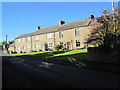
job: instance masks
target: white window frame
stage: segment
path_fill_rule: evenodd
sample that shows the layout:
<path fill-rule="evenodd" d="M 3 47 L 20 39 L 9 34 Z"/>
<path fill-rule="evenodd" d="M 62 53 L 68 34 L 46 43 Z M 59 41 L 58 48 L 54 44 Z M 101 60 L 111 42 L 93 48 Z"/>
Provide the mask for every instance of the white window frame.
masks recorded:
<path fill-rule="evenodd" d="M 39 40 L 39 35 L 35 35 L 37 36 L 34 36 L 34 40 Z"/>
<path fill-rule="evenodd" d="M 59 32 L 59 38 L 63 38 L 63 32 Z"/>
<path fill-rule="evenodd" d="M 18 51 L 21 51 L 21 47 L 19 45 L 17 48 Z"/>
<path fill-rule="evenodd" d="M 26 47 L 28 51 L 31 51 L 31 47 L 32 46 L 28 45 Z"/>
<path fill-rule="evenodd" d="M 30 36 L 29 38 L 28 36 L 26 39 L 27 42 L 30 42 L 31 40 Z"/>
<path fill-rule="evenodd" d="M 36 44 L 34 45 L 35 49 L 39 49 L 39 44 Z"/>
<path fill-rule="evenodd" d="M 52 33 L 48 33 L 47 35 L 46 33 L 46 38 L 52 38 Z"/>
<path fill-rule="evenodd" d="M 25 38 L 22 38 L 22 42 L 25 42 Z"/>
<path fill-rule="evenodd" d="M 80 36 L 80 29 L 75 29 L 75 36 Z"/>
<path fill-rule="evenodd" d="M 80 47 L 80 40 L 76 40 L 76 47 Z"/>
<path fill-rule="evenodd" d="M 17 39 L 17 42 L 20 43 L 21 41 L 21 39 Z"/>
<path fill-rule="evenodd" d="M 52 42 L 48 42 L 47 44 L 48 48 L 52 48 Z"/>

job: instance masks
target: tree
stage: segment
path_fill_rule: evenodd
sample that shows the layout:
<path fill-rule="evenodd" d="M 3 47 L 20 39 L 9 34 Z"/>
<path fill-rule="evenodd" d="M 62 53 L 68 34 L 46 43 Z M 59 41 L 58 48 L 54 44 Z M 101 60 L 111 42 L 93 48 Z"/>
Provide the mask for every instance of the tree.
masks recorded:
<path fill-rule="evenodd" d="M 15 41 L 8 41 L 8 43 L 5 42 L 7 41 L 2 41 L 1 43 L 0 41 L 0 46 L 1 44 L 3 48 L 6 49 L 7 45 L 8 45 L 8 46 L 14 42 Z"/>
<path fill-rule="evenodd" d="M 6 45 L 6 41 L 2 41 L 1 43 L 0 41 L 0 45 Z"/>
<path fill-rule="evenodd" d="M 14 41 L 8 41 L 8 45 L 12 44 Z"/>
<path fill-rule="evenodd" d="M 97 27 L 94 27 L 90 35 L 89 34 L 89 38 L 87 38 L 87 42 L 86 43 L 91 45 L 95 45 L 97 47 L 103 46 L 104 48 L 118 50 L 120 46 L 120 10 L 119 8 L 115 8 L 114 13 L 111 13 L 107 10 L 103 10 L 102 12 L 102 16 L 98 18 L 97 18 L 99 23 L 100 23 L 102 24 L 95 26 Z"/>

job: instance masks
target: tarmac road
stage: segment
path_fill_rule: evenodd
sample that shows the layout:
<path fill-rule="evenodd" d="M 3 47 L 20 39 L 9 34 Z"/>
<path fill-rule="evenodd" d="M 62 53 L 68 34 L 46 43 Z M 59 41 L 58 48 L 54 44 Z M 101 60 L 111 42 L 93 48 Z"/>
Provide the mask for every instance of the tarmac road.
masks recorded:
<path fill-rule="evenodd" d="M 42 59 L 38 60 L 31 59 L 26 57 L 16 56 L 12 56 L 4 54 L 2 60 L 2 87 L 3 89 L 8 88 L 119 88 L 119 75 L 108 73 L 96 71 L 80 68 L 73 67 L 66 65 L 57 64 L 46 62 L 45 63 Z"/>

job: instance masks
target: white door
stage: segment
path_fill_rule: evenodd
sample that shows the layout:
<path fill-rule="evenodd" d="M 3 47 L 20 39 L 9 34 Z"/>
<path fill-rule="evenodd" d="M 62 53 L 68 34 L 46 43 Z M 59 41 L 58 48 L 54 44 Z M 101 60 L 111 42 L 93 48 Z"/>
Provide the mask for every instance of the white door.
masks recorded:
<path fill-rule="evenodd" d="M 42 44 L 42 51 L 45 51 L 45 46 L 46 45 Z"/>

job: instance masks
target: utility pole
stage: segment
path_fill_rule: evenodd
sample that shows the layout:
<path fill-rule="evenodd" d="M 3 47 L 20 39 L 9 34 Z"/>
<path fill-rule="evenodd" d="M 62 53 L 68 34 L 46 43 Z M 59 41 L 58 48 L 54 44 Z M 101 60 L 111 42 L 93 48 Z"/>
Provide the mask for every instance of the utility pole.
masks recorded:
<path fill-rule="evenodd" d="M 6 53 L 8 53 L 8 49 L 7 38 L 8 35 L 6 35 Z"/>
<path fill-rule="evenodd" d="M 7 36 L 9 35 L 6 35 L 6 46 L 7 44 Z"/>

